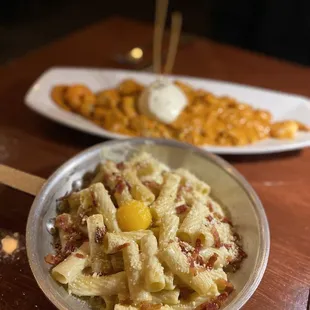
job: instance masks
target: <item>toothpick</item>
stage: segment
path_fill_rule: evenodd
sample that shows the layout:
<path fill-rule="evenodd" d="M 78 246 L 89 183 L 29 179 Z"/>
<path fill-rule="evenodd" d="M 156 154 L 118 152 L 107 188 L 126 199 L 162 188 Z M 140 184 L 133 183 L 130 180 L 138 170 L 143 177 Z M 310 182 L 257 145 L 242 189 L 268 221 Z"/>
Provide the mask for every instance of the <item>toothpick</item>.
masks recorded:
<path fill-rule="evenodd" d="M 172 22 L 170 36 L 170 37 L 167 60 L 164 69 L 164 73 L 167 74 L 171 74 L 174 65 L 177 52 L 178 45 L 180 37 L 182 24 L 182 14 L 179 12 L 174 12 L 172 16 Z"/>
<path fill-rule="evenodd" d="M 153 65 L 154 73 L 159 74 L 161 74 L 162 50 L 162 44 L 166 19 L 168 6 L 168 0 L 157 0 L 156 3 L 155 25 L 154 29 L 153 46 Z"/>

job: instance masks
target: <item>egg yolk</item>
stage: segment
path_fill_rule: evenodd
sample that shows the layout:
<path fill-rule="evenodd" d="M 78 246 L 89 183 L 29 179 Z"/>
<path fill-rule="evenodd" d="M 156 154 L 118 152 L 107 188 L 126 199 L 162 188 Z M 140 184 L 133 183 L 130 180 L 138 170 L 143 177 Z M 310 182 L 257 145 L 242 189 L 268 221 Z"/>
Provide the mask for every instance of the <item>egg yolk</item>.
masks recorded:
<path fill-rule="evenodd" d="M 119 227 L 123 231 L 134 231 L 143 229 L 147 229 L 152 223 L 152 216 L 149 207 L 142 202 L 133 200 L 123 203 L 118 209 L 116 215 Z"/>

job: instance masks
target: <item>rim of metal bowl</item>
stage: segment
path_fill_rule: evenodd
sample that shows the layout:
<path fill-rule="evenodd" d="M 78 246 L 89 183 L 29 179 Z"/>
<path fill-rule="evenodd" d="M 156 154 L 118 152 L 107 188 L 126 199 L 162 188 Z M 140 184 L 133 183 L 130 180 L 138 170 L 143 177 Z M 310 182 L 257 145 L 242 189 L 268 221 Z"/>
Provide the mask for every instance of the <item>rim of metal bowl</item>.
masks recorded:
<path fill-rule="evenodd" d="M 239 293 L 239 297 L 232 300 L 228 307 L 231 309 L 240 309 L 246 303 L 256 290 L 264 274 L 268 261 L 270 246 L 270 235 L 268 221 L 262 204 L 256 193 L 252 187 L 240 173 L 231 165 L 223 159 L 216 155 L 204 150 L 191 145 L 172 140 L 158 139 L 134 138 L 127 139 L 107 141 L 95 145 L 79 153 L 67 161 L 56 170 L 48 179 L 36 197 L 33 203 L 28 216 L 26 231 L 26 246 L 29 263 L 33 274 L 39 286 L 43 292 L 48 298 L 58 309 L 65 310 L 71 310 L 63 305 L 61 301 L 56 298 L 53 292 L 51 292 L 44 278 L 45 276 L 38 266 L 43 262 L 39 262 L 38 253 L 35 252 L 36 246 L 31 237 L 31 232 L 33 225 L 35 211 L 37 207 L 41 202 L 49 191 L 52 182 L 64 168 L 68 169 L 78 161 L 83 161 L 83 158 L 90 153 L 95 152 L 104 146 L 109 145 L 121 144 L 125 143 L 134 146 L 144 144 L 154 144 L 178 147 L 187 151 L 194 152 L 212 161 L 223 168 L 230 176 L 234 178 L 245 191 L 253 204 L 259 221 L 260 231 L 260 250 L 256 260 L 255 268 L 253 272 L 245 285 Z"/>

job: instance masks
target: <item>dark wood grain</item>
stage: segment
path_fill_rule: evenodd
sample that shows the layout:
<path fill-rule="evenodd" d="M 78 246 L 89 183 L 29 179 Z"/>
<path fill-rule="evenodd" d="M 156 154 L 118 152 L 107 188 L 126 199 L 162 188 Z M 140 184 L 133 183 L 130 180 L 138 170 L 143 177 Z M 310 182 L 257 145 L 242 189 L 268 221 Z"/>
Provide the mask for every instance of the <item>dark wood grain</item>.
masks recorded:
<path fill-rule="evenodd" d="M 60 165 L 77 152 L 102 140 L 98 138 L 72 130 L 41 117 L 24 106 L 23 99 L 27 90 L 38 76 L 49 67 L 62 65 L 108 67 L 117 67 L 111 57 L 115 52 L 150 42 L 152 30 L 150 26 L 119 18 L 113 18 L 83 30 L 52 44 L 32 52 L 0 68 L 0 162 L 46 178 Z M 226 157 L 252 184 L 264 204 L 270 224 L 271 236 L 271 248 L 270 257 L 266 273 L 259 287 L 244 309 L 285 310 L 306 310 L 309 295 L 310 279 L 309 261 L 310 257 L 310 204 L 310 149 L 278 155 Z M 310 70 L 305 68 L 202 39 L 196 41 L 179 52 L 174 73 L 231 81 L 310 96 Z M 54 308 L 39 289 L 30 271 L 25 254 L 22 248 L 18 255 L 8 260 L 0 256 L 0 309 L 41 309 L 48 310 Z M 18 232 L 23 243 L 26 221 L 33 198 L 0 185 L 0 233 L 5 234 Z"/>

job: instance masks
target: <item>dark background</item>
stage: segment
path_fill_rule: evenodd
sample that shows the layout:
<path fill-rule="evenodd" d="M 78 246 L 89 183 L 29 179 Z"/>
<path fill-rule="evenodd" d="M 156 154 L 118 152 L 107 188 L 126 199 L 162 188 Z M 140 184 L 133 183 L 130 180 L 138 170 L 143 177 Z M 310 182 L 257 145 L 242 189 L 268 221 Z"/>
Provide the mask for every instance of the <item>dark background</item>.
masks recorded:
<path fill-rule="evenodd" d="M 224 0 L 170 0 L 170 10 L 179 10 L 183 12 L 184 26 L 185 31 L 208 37 L 220 42 L 227 43 L 305 65 L 310 65 L 310 0 L 236 0 L 232 1 Z M 51 1 L 43 0 L 0 0 L 0 63 L 4 63 L 24 54 L 28 51 L 62 37 L 71 32 L 113 15 L 119 15 L 141 20 L 153 22 L 154 0 L 55 0 Z"/>

